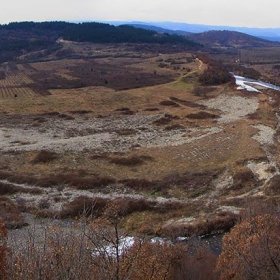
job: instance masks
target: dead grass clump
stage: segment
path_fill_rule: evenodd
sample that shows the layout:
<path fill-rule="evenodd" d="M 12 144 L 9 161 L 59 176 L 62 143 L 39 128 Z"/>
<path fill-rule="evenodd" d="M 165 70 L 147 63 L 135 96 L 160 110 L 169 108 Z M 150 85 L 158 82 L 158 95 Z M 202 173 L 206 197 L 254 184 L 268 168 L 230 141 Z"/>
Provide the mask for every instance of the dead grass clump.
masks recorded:
<path fill-rule="evenodd" d="M 179 107 L 181 106 L 177 103 L 171 100 L 164 100 L 159 103 L 159 104 L 163 106 L 170 106 L 175 107 Z"/>
<path fill-rule="evenodd" d="M 144 156 L 140 156 L 122 157 L 115 157 L 110 159 L 110 163 L 117 164 L 115 165 L 132 166 L 136 166 L 144 164 L 146 160 L 152 160 L 152 158 L 148 156 L 142 155 Z"/>
<path fill-rule="evenodd" d="M 100 217 L 103 213 L 108 203 L 108 199 L 100 198 L 91 198 L 83 196 L 79 196 L 72 201 L 63 205 L 62 209 L 58 215 L 61 218 L 73 218 L 81 216 L 83 216 L 90 217 L 88 216 L 96 217 Z"/>
<path fill-rule="evenodd" d="M 206 112 L 201 111 L 197 113 L 188 114 L 186 117 L 190 119 L 212 119 L 219 118 L 219 116 L 218 115 Z"/>
<path fill-rule="evenodd" d="M 12 229 L 19 228 L 25 225 L 24 218 L 20 212 L 16 204 L 9 199 L 10 198 L 0 196 L 0 217 L 3 221 L 6 227 L 7 228 Z"/>
<path fill-rule="evenodd" d="M 35 156 L 31 162 L 31 163 L 35 164 L 42 163 L 46 163 L 51 162 L 57 159 L 58 158 L 58 154 L 52 151 L 42 150 Z"/>

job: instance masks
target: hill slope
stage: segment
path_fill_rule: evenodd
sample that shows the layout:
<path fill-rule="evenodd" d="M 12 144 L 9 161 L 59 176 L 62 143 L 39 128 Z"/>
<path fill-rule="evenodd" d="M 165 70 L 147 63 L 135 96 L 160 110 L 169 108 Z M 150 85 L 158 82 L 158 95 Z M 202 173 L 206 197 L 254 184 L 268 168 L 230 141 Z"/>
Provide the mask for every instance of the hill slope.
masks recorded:
<path fill-rule="evenodd" d="M 6 25 L 0 25 L 0 63 L 3 62 L 12 60 L 20 55 L 28 52 L 45 51 L 40 53 L 43 56 L 56 51 L 62 47 L 57 41 L 60 38 L 73 41 L 80 42 L 107 43 L 121 43 L 176 44 L 181 44 L 187 47 L 198 47 L 197 43 L 193 42 L 186 38 L 181 36 L 169 34 L 160 34 L 154 31 L 146 30 L 139 28 L 135 28 L 131 26 L 119 26 L 117 27 L 112 25 L 99 23 L 83 23 L 79 24 L 63 22 L 42 22 L 38 23 L 32 22 L 19 22 Z"/>
<path fill-rule="evenodd" d="M 210 47 L 235 47 L 239 48 L 254 47 L 265 47 L 280 46 L 280 43 L 276 42 L 272 42 L 239 32 L 233 31 L 224 30 L 222 31 L 209 31 L 201 33 L 188 35 L 188 38 L 194 41 Z"/>

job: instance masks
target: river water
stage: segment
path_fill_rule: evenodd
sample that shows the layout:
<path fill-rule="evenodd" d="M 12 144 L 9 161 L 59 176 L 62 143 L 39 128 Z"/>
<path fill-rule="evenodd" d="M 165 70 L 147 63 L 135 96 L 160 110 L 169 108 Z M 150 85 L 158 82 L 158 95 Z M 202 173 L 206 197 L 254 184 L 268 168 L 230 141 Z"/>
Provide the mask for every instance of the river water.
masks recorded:
<path fill-rule="evenodd" d="M 236 89 L 244 89 L 248 91 L 256 92 L 260 92 L 259 87 L 268 88 L 275 90 L 280 91 L 280 87 L 275 85 L 258 80 L 248 78 L 236 75 L 233 74 L 234 77 L 236 82 L 236 85 L 238 85 L 238 88 Z"/>

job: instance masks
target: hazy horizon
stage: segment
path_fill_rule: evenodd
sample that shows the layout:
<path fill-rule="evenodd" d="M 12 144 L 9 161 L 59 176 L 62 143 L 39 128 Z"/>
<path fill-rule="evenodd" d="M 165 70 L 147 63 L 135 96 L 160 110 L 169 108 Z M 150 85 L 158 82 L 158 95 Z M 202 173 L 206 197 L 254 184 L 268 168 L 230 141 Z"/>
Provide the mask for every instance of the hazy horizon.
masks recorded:
<path fill-rule="evenodd" d="M 41 22 L 44 21 L 97 21 L 101 22 L 108 21 L 126 21 L 163 22 L 168 21 L 172 22 L 221 26 L 247 27 L 266 28 L 280 28 L 279 16 L 280 2 L 275 0 L 262 1 L 260 0 L 250 0 L 244 1 L 238 0 L 226 3 L 226 6 L 223 0 L 198 0 L 186 2 L 182 0 L 166 1 L 168 0 L 142 0 L 141 2 L 134 0 L 114 0 L 114 3 L 110 0 L 81 0 L 77 2 L 76 0 L 59 1 L 49 0 L 41 0 L 40 2 L 33 0 L 2 0 L 0 14 L 0 24 L 12 22 L 31 21 Z"/>

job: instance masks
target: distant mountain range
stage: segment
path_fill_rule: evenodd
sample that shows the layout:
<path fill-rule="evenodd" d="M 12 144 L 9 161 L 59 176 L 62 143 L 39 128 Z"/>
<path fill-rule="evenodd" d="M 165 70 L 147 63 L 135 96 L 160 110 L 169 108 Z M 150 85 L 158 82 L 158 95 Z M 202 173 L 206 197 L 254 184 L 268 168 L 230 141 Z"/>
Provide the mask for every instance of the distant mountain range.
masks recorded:
<path fill-rule="evenodd" d="M 196 24 L 180 23 L 172 22 L 143 22 L 135 21 L 131 22 L 125 21 L 111 21 L 110 24 L 118 25 L 125 24 L 141 27 L 141 28 L 153 30 L 159 32 L 164 32 L 168 33 L 172 32 L 172 34 L 179 34 L 183 35 L 185 33 L 200 33 L 208 31 L 217 30 L 224 30 L 241 32 L 250 35 L 264 39 L 274 41 L 280 41 L 280 28 L 255 28 L 243 27 L 221 26 L 208 25 Z"/>

